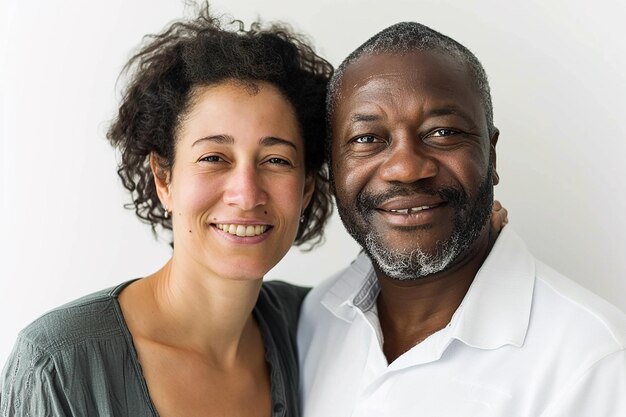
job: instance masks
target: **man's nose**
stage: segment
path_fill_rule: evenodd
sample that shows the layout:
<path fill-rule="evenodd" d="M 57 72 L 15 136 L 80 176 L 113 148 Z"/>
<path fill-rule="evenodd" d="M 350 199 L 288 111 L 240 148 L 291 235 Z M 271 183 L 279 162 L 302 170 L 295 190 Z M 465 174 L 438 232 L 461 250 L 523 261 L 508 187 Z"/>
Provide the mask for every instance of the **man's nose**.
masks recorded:
<path fill-rule="evenodd" d="M 380 177 L 387 182 L 391 182 L 412 183 L 424 179 L 433 177 L 437 175 L 439 168 L 437 161 L 428 151 L 423 143 L 414 137 L 412 137 L 408 136 L 398 139 L 392 143 L 388 151 L 388 158 L 383 162 L 379 168 Z"/>
<path fill-rule="evenodd" d="M 229 205 L 238 207 L 243 210 L 250 210 L 255 208 L 268 202 L 268 195 L 264 188 L 262 178 L 254 166 L 242 166 L 233 168 L 232 175 L 227 184 L 223 196 L 224 202 Z"/>

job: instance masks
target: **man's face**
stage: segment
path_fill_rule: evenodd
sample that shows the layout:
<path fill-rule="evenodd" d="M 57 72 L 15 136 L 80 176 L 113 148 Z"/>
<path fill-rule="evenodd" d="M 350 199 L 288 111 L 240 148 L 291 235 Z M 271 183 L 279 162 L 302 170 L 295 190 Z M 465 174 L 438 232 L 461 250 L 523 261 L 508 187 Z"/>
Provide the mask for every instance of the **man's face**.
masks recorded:
<path fill-rule="evenodd" d="M 487 225 L 493 200 L 493 185 L 498 182 L 495 170 L 495 147 L 497 132 L 490 137 L 479 93 L 464 64 L 449 55 L 433 51 L 418 51 L 403 55 L 383 54 L 362 57 L 349 66 L 344 76 L 332 119 L 332 156 L 333 186 L 340 216 L 349 232 L 363 247 L 379 270 L 389 277 L 397 279 L 415 279 L 444 271 L 474 256 L 479 242 L 484 242 L 488 235 Z"/>

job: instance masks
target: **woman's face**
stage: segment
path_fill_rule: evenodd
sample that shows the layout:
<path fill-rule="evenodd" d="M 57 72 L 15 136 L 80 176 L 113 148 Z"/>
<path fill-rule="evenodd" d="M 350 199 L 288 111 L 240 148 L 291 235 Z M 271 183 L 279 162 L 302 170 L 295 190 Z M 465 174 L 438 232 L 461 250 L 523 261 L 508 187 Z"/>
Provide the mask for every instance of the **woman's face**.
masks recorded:
<path fill-rule="evenodd" d="M 197 88 L 189 115 L 180 124 L 175 151 L 175 160 L 170 172 L 155 176 L 160 198 L 171 212 L 174 243 L 174 259 L 187 263 L 185 268 L 194 270 L 201 274 L 210 273 L 224 278 L 245 279 L 260 278 L 284 256 L 294 241 L 302 211 L 310 201 L 314 186 L 314 177 L 305 175 L 304 144 L 294 109 L 280 91 L 270 84 L 262 82 L 256 83 L 256 89 L 233 81 Z M 153 171 L 159 171 L 152 160 Z"/>

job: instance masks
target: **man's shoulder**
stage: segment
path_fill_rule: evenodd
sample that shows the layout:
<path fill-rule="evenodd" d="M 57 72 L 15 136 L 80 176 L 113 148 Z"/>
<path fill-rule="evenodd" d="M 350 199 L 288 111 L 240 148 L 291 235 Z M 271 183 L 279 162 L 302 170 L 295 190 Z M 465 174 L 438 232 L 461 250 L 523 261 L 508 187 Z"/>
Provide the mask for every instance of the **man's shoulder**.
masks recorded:
<path fill-rule="evenodd" d="M 598 343 L 603 341 L 608 345 L 614 345 L 616 349 L 626 349 L 626 312 L 613 305 L 603 298 L 540 261 L 536 261 L 536 280 L 533 304 L 536 310 L 537 320 L 546 320 L 553 326 L 560 326 L 559 331 L 574 338 L 578 337 L 582 339 L 593 340 Z"/>
<path fill-rule="evenodd" d="M 500 235 L 477 277 L 481 282 L 480 291 L 490 293 L 492 301 L 497 304 L 499 298 L 505 297 L 506 302 L 498 308 L 508 309 L 514 317 L 530 319 L 528 331 L 531 336 L 537 334 L 542 343 L 552 340 L 560 346 L 566 340 L 573 342 L 579 340 L 581 344 L 594 343 L 623 349 L 626 344 L 626 314 L 589 290 L 535 258 L 526 246 L 523 239 L 508 225 Z M 530 313 L 519 314 L 511 310 L 512 308 Z"/>

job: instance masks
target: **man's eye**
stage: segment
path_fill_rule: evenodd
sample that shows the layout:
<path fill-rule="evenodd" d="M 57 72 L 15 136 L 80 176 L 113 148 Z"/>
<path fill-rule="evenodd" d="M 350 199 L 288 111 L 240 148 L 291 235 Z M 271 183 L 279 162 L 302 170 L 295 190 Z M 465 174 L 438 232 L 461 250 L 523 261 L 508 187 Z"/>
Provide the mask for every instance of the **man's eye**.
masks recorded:
<path fill-rule="evenodd" d="M 451 129 L 443 128 L 442 129 L 438 129 L 433 132 L 430 136 L 435 137 L 443 137 L 452 136 L 460 133 L 459 131 Z"/>
<path fill-rule="evenodd" d="M 363 135 L 365 136 L 360 136 L 354 139 L 353 142 L 363 144 L 378 143 L 383 141 L 381 140 L 375 136 L 371 135 Z"/>

